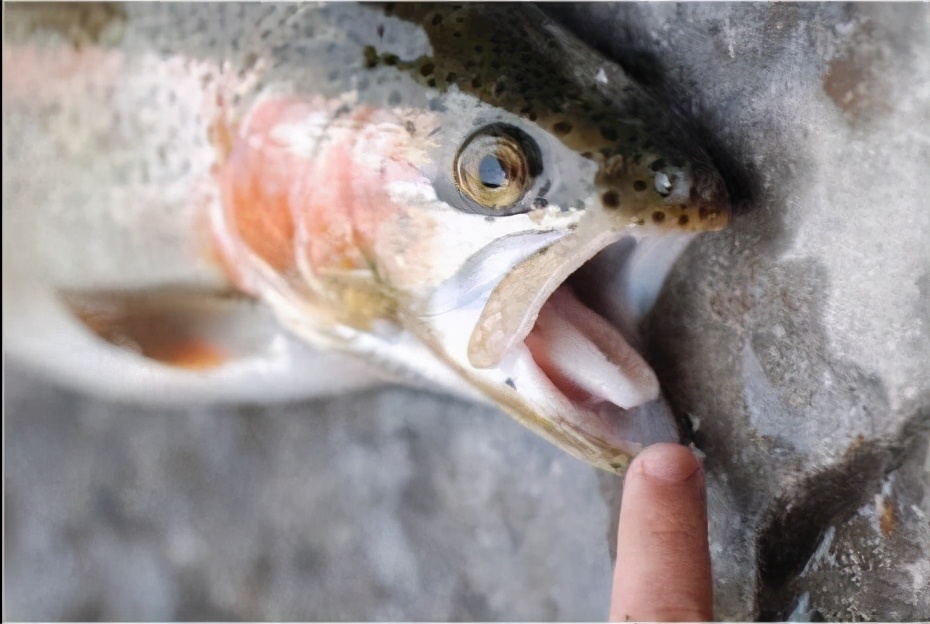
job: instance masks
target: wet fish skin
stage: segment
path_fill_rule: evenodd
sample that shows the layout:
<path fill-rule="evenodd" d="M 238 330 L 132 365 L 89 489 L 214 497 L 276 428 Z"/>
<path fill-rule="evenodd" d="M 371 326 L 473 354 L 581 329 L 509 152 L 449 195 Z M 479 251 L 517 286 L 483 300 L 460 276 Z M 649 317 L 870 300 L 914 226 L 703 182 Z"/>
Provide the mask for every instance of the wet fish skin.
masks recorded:
<path fill-rule="evenodd" d="M 726 191 L 708 159 L 619 68 L 600 58 L 528 6 L 456 5 L 398 5 L 392 11 L 366 6 L 128 4 L 93 20 L 71 8 L 21 7 L 7 14 L 14 34 L 4 48 L 4 66 L 20 70 L 4 83 L 4 179 L 16 187 L 3 209 L 37 251 L 10 257 L 19 284 L 80 293 L 185 287 L 219 295 L 242 290 L 270 306 L 287 329 L 317 345 L 354 352 L 472 398 L 477 388 L 537 432 L 593 464 L 617 470 L 639 443 L 626 443 L 614 425 L 565 401 L 538 371 L 529 370 L 521 342 L 548 296 L 580 265 L 615 240 L 720 229 L 727 221 Z M 451 174 L 458 150 L 476 132 L 495 124 L 517 129 L 537 144 L 542 172 L 513 214 L 495 216 L 466 198 Z"/>

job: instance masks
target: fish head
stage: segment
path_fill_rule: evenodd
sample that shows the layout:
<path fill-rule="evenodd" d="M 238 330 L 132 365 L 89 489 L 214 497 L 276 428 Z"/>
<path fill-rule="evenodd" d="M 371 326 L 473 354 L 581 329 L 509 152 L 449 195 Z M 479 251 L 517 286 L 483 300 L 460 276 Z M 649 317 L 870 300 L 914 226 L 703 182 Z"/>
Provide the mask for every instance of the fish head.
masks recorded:
<path fill-rule="evenodd" d="M 111 16 L 106 36 L 68 40 L 88 20 L 82 9 L 18 9 L 20 44 L 4 43 L 4 66 L 31 70 L 4 73 L 4 125 L 20 134 L 10 146 L 30 146 L 29 157 L 4 154 L 5 176 L 29 188 L 16 193 L 17 215 L 43 225 L 44 248 L 51 252 L 50 291 L 73 295 L 66 304 L 85 326 L 111 344 L 134 343 L 143 357 L 217 379 L 233 369 L 254 380 L 269 372 L 299 365 L 265 344 L 266 332 L 246 345 L 239 335 L 247 322 L 220 322 L 213 306 L 190 305 L 193 290 L 207 289 L 211 304 L 232 285 L 268 305 L 278 322 L 310 343 L 361 355 L 392 376 L 492 402 L 568 452 L 607 470 L 619 470 L 643 443 L 678 437 L 654 374 L 642 356 L 637 324 L 656 296 L 665 273 L 691 235 L 724 227 L 729 211 L 723 184 L 706 154 L 649 95 L 612 63 L 581 43 L 531 5 L 402 3 L 388 10 L 366 4 L 188 5 L 128 4 Z M 32 219 L 31 204 L 45 205 L 45 217 Z M 211 245 L 203 244 L 205 222 L 210 222 Z"/>
<path fill-rule="evenodd" d="M 641 354 L 636 322 L 651 305 L 671 264 L 694 233 L 724 228 L 730 214 L 725 185 L 708 157 L 662 108 L 616 66 L 565 34 L 534 9 L 511 11 L 486 5 L 399 5 L 391 17 L 426 32 L 429 52 L 407 57 L 365 46 L 366 88 L 327 99 L 275 95 L 259 101 L 242 127 L 225 163 L 224 207 L 219 220 L 229 257 L 251 256 L 251 263 L 236 262 L 247 288 L 275 306 L 291 328 L 311 340 L 363 353 L 393 372 L 419 374 L 461 394 L 477 391 L 543 437 L 596 466 L 617 472 L 645 443 L 677 439 L 677 430 L 652 370 Z"/>

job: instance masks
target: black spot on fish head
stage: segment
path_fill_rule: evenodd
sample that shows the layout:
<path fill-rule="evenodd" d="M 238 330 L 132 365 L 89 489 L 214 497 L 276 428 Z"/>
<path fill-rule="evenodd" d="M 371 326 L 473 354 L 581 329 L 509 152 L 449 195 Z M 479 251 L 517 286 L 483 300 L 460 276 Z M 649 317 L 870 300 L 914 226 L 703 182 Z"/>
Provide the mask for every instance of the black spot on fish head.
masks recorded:
<path fill-rule="evenodd" d="M 620 194 L 615 190 L 612 189 L 607 191 L 602 194 L 602 201 L 605 208 L 614 209 L 620 207 Z"/>
<path fill-rule="evenodd" d="M 549 135 L 539 143 L 545 145 L 554 171 L 558 171 L 560 160 L 576 157 L 580 162 L 567 167 L 578 182 L 565 183 L 545 198 L 545 205 L 567 209 L 599 207 L 626 224 L 694 231 L 713 228 L 727 218 L 726 194 L 701 165 L 702 154 L 669 120 L 669 112 L 624 75 L 620 68 L 607 67 L 608 82 L 594 78 L 607 61 L 587 54 L 583 45 L 572 46 L 570 35 L 559 36 L 557 28 L 540 37 L 545 16 L 536 9 L 512 5 L 425 5 L 398 3 L 395 15 L 422 26 L 431 46 L 430 56 L 400 61 L 366 50 L 366 64 L 387 65 L 407 74 L 420 85 L 433 88 L 427 99 L 431 111 L 449 114 L 443 93 L 455 84 L 458 91 L 476 98 L 482 106 L 491 106 L 516 117 L 535 136 Z M 533 188 L 526 204 L 540 208 L 544 194 Z"/>

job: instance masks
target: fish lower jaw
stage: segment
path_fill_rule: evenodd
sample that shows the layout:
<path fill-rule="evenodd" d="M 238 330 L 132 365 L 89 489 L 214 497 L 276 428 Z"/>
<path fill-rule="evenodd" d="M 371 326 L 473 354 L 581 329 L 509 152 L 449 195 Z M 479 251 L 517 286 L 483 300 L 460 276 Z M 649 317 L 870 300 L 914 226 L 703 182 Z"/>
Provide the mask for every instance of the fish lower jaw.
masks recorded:
<path fill-rule="evenodd" d="M 653 371 L 638 352 L 628 344 L 624 337 L 602 317 L 582 303 L 567 284 L 563 284 L 542 307 L 534 327 L 525 342 L 537 365 L 560 391 L 574 403 L 593 404 L 607 402 L 627 410 L 657 399 L 659 395 L 659 383 Z"/>
<path fill-rule="evenodd" d="M 634 453 L 645 445 L 663 441 L 678 441 L 678 432 L 671 411 L 660 395 L 660 385 L 654 372 L 644 359 L 611 323 L 579 300 L 569 283 L 563 283 L 543 306 L 532 330 L 524 341 L 524 370 L 531 367 L 537 371 L 535 376 L 560 397 L 551 403 L 566 405 L 556 414 L 560 430 L 574 432 L 569 435 L 601 457 L 587 460 L 601 467 L 606 460 L 610 469 L 616 470 L 616 457 Z"/>

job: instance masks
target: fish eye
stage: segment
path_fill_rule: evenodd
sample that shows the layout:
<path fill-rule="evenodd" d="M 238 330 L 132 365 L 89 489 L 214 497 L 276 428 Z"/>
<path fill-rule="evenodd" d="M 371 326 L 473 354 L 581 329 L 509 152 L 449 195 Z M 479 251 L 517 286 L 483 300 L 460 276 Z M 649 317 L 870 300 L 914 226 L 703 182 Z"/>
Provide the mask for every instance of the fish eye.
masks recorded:
<path fill-rule="evenodd" d="M 527 211 L 531 206 L 522 202 L 542 169 L 539 148 L 529 135 L 515 127 L 503 124 L 494 124 L 485 127 L 472 134 L 464 143 L 456 155 L 453 170 L 456 186 L 461 194 L 474 205 L 476 212 L 493 215 L 509 215 Z"/>

